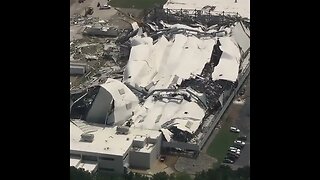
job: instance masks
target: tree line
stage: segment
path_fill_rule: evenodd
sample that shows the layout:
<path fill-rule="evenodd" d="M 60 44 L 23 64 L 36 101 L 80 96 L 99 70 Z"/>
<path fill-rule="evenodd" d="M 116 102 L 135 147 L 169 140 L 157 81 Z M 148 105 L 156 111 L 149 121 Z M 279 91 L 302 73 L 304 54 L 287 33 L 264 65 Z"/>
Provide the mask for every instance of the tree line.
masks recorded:
<path fill-rule="evenodd" d="M 196 174 L 192 177 L 188 174 L 184 172 L 182 173 L 176 173 L 169 175 L 164 172 L 162 172 L 155 174 L 150 177 L 137 173 L 129 173 L 124 175 L 120 175 L 114 174 L 113 175 L 102 172 L 98 172 L 93 174 L 89 172 L 82 169 L 78 169 L 74 167 L 70 167 L 70 180 L 192 180 L 194 177 L 194 180 L 250 180 L 250 167 L 248 166 L 241 168 L 236 169 L 238 170 L 233 170 L 228 166 L 222 165 L 215 169 L 210 169 L 207 171 L 203 171 Z"/>

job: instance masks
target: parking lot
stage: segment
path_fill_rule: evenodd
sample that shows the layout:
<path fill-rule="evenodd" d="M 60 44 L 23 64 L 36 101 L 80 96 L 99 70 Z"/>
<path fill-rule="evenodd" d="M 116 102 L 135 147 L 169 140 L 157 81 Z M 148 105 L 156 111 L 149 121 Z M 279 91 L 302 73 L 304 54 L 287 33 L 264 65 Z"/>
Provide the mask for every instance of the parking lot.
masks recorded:
<path fill-rule="evenodd" d="M 230 132 L 230 127 L 233 126 L 240 129 L 240 134 L 247 136 L 246 145 L 242 149 L 239 157 L 233 164 L 229 164 L 225 163 L 226 165 L 230 165 L 232 169 L 236 169 L 245 166 L 250 165 L 250 75 L 241 89 L 245 89 L 246 90 L 241 92 L 244 93 L 235 97 L 233 102 L 227 110 L 221 120 L 203 148 L 203 152 L 205 152 L 209 155 L 217 159 L 219 161 L 213 165 L 217 168 L 226 156 L 228 149 L 234 144 L 233 142 L 239 134 Z"/>
<path fill-rule="evenodd" d="M 232 119 L 234 119 L 232 125 L 237 128 L 240 129 L 240 135 L 244 135 L 247 136 L 247 140 L 245 141 L 245 145 L 241 150 L 241 154 L 239 158 L 233 163 L 235 164 L 228 164 L 233 170 L 246 166 L 250 166 L 250 75 L 247 80 L 244 84 L 245 94 L 240 97 L 241 101 L 237 101 L 238 97 L 231 106 L 241 106 L 241 108 L 238 112 L 237 114 L 230 113 L 229 118 L 232 114 Z"/>
<path fill-rule="evenodd" d="M 250 75 L 248 81 L 246 84 L 246 92 L 244 96 L 246 97 L 245 100 L 245 102 L 242 109 L 241 110 L 239 116 L 236 120 L 235 122 L 235 126 L 241 130 L 241 134 L 246 135 L 247 137 L 246 145 L 244 147 L 241 151 L 241 155 L 239 158 L 234 164 L 230 165 L 232 169 L 237 169 L 237 168 L 249 165 L 250 167 Z"/>

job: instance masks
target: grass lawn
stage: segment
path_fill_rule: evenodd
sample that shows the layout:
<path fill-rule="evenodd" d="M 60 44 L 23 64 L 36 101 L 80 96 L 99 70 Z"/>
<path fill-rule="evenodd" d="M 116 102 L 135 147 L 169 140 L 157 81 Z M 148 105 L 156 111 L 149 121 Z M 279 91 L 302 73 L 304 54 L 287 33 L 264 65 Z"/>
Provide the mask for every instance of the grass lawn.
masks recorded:
<path fill-rule="evenodd" d="M 232 121 L 231 120 L 227 118 L 226 120 L 222 120 L 225 122 L 222 122 L 222 126 L 218 133 L 213 140 L 209 146 L 207 150 L 207 154 L 211 156 L 216 158 L 218 161 L 218 163 L 214 164 L 214 167 L 218 167 L 222 162 L 229 148 L 233 143 L 233 142 L 238 136 L 238 134 L 237 133 L 233 133 L 229 131 L 230 126 L 232 125 Z"/>
<path fill-rule="evenodd" d="M 155 4 L 157 4 L 161 6 L 167 2 L 167 0 L 111 0 L 109 4 L 114 7 L 125 8 L 129 8 L 144 9 L 151 8 L 155 6 Z"/>

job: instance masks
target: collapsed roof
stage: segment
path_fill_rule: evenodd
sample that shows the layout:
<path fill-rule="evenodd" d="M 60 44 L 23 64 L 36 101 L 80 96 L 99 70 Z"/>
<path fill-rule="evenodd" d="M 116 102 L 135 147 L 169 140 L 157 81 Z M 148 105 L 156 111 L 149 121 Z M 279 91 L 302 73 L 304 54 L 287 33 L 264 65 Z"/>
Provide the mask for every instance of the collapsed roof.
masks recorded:
<path fill-rule="evenodd" d="M 138 99 L 129 88 L 119 81 L 114 79 L 109 78 L 105 83 L 98 86 L 95 86 L 88 90 L 89 91 L 80 98 L 79 98 L 78 102 L 74 104 L 71 110 L 71 118 L 75 118 L 75 112 L 82 112 L 81 117 L 83 117 L 87 122 L 100 124 L 111 125 L 121 125 L 132 116 L 134 107 L 139 103 Z"/>
<path fill-rule="evenodd" d="M 85 113 L 81 115 L 88 122 L 109 125 L 124 125 L 134 128 L 156 130 L 162 131 L 167 142 L 173 140 L 183 142 L 188 142 L 194 137 L 208 112 L 213 114 L 221 107 L 233 88 L 237 86 L 238 76 L 242 69 L 244 54 L 250 50 L 250 32 L 240 22 L 231 27 L 207 28 L 196 28 L 179 24 L 171 25 L 163 23 L 162 27 L 154 28 L 154 33 L 159 35 L 155 37 L 151 37 L 140 28 L 136 34 L 130 40 L 131 49 L 129 59 L 124 72 L 123 82 L 109 78 L 106 83 L 93 88 L 74 102 L 71 112 L 78 112 L 77 108 L 85 109 Z M 218 35 L 218 31 L 223 33 Z M 71 113 L 73 118 L 75 113 Z M 137 92 L 141 93 L 138 97 Z"/>
<path fill-rule="evenodd" d="M 124 73 L 124 82 L 128 84 L 132 87 L 142 89 L 148 93 L 143 104 L 139 105 L 132 118 L 134 126 L 139 128 L 160 130 L 165 133 L 168 141 L 168 130 L 172 133 L 171 137 L 175 140 L 188 142 L 193 136 L 201 124 L 208 108 L 213 112 L 219 109 L 223 104 L 224 92 L 233 88 L 238 78 L 241 54 L 238 44 L 233 37 L 228 34 L 229 30 L 223 33 L 228 36 L 213 37 L 213 29 L 209 29 L 209 33 L 205 35 L 203 29 L 178 24 L 170 25 L 162 23 L 164 28 L 171 30 L 171 32 L 179 28 L 183 28 L 184 32 L 179 32 L 173 33 L 168 36 L 164 34 L 155 40 L 143 33 L 139 33 L 130 40 L 132 46 L 129 60 Z M 209 77 L 200 76 L 207 65 L 211 67 L 212 71 Z M 161 30 L 154 29 L 156 32 Z"/>

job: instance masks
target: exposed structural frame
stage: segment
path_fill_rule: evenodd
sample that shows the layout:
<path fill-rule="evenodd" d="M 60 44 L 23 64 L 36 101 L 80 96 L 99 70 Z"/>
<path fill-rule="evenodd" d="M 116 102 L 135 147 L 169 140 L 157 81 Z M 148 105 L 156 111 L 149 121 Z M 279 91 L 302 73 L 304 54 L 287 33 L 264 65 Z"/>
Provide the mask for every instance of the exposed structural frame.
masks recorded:
<path fill-rule="evenodd" d="M 212 123 L 212 124 L 207 132 L 204 137 L 204 141 L 201 141 L 199 144 L 200 150 L 203 149 L 204 146 L 207 141 L 218 123 L 221 119 L 221 118 L 226 110 L 227 109 L 234 98 L 235 96 L 238 92 L 249 75 L 250 73 L 250 63 L 249 63 L 246 68 L 243 76 L 239 79 L 239 83 L 235 90 L 232 92 L 227 102 L 226 103 L 217 115 L 218 116 L 214 119 L 215 118 L 210 119 Z"/>
<path fill-rule="evenodd" d="M 209 137 L 250 73 L 250 30 L 235 24 L 236 17 L 229 17 L 218 15 L 203 15 L 200 10 L 195 15 L 181 14 L 182 18 L 192 18 L 175 24 L 161 21 L 146 23 L 141 27 L 134 29 L 122 38 L 121 45 L 127 47 L 130 52 L 129 59 L 121 80 L 109 77 L 102 84 L 86 85 L 86 90 L 76 94 L 75 89 L 71 94 L 75 93 L 70 100 L 71 119 L 70 126 L 70 165 L 80 168 L 86 168 L 93 171 L 97 169 L 117 173 L 125 173 L 131 168 L 143 168 L 148 169 L 160 156 L 161 151 L 194 157 L 198 155 Z M 168 16 L 172 17 L 173 21 L 177 21 L 176 15 L 172 12 Z M 231 24 L 231 20 L 235 25 Z"/>

